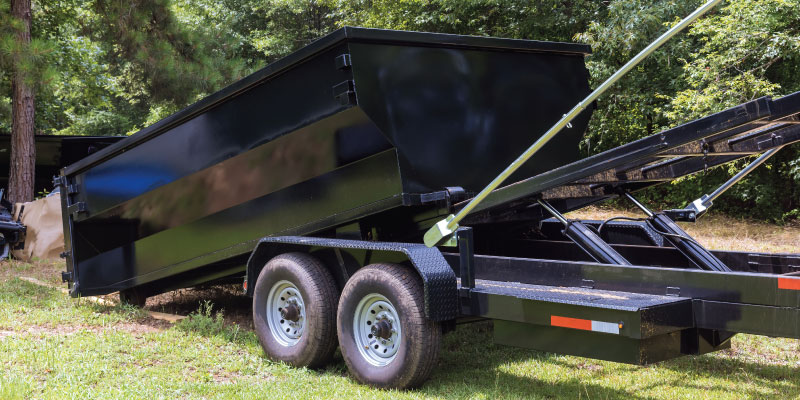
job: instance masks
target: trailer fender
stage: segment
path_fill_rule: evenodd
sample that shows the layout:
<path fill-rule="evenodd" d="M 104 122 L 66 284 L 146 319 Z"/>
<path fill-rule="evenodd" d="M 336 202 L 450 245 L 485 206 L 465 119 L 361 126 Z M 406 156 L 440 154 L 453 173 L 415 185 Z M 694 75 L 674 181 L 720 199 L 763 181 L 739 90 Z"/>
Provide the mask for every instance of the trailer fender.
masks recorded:
<path fill-rule="evenodd" d="M 455 274 L 441 253 L 437 248 L 429 248 L 423 244 L 382 242 L 293 236 L 283 236 L 281 237 L 265 237 L 259 241 L 248 260 L 246 282 L 253 282 L 246 289 L 247 295 L 253 297 L 252 289 L 260 271 L 269 260 L 280 254 L 296 251 L 307 252 L 328 249 L 337 249 L 350 250 L 355 249 L 371 251 L 371 260 L 376 260 L 390 256 L 395 259 L 401 257 L 409 261 L 422 278 L 424 286 L 424 300 L 426 317 L 435 321 L 446 321 L 455 319 L 458 315 L 459 309 L 456 278 Z"/>

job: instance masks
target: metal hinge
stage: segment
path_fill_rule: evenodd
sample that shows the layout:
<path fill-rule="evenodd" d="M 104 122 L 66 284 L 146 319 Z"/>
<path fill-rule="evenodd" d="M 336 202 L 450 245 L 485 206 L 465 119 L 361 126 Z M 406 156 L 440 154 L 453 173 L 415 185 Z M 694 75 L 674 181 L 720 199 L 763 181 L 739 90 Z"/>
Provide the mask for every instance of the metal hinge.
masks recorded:
<path fill-rule="evenodd" d="M 340 104 L 345 105 L 356 105 L 356 96 L 354 84 L 354 80 L 348 80 L 333 86 L 333 94 L 334 98 L 338 100 Z"/>
<path fill-rule="evenodd" d="M 64 251 L 59 254 L 59 258 L 60 258 L 64 259 L 69 257 L 71 254 L 71 252 L 69 251 Z"/>
<path fill-rule="evenodd" d="M 71 271 L 63 271 L 61 272 L 62 282 L 71 282 L 73 279 L 73 272 Z"/>

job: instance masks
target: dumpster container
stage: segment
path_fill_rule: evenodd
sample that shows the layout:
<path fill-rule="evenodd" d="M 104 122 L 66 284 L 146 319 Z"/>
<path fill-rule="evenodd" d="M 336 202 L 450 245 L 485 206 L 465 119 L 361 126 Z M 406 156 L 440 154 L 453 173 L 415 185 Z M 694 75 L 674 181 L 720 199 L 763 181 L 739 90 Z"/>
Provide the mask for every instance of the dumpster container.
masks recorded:
<path fill-rule="evenodd" d="M 589 92 L 588 73 L 584 63 L 588 45 L 353 28 L 346 27 L 331 34 L 167 118 L 64 169 L 61 180 L 68 193 L 63 198 L 68 269 L 65 275 L 74 296 L 101 294 L 147 285 L 149 294 L 243 273 L 246 258 L 260 237 L 282 234 L 308 234 L 343 227 L 373 214 L 390 218 L 401 233 L 420 231 L 414 221 L 447 193 L 445 187 L 457 187 L 458 194 L 480 190 L 530 142 Z M 561 136 L 550 143 L 543 156 L 518 172 L 517 179 L 534 175 L 578 159 L 578 144 L 592 112 L 587 111 Z M 403 207 L 410 211 L 389 211 Z"/>

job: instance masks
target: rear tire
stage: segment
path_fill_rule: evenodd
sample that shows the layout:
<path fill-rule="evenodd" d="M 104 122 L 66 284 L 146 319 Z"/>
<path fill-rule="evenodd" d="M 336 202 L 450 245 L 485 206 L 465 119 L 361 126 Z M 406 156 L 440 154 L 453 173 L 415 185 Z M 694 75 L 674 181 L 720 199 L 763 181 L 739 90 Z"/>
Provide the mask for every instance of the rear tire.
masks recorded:
<path fill-rule="evenodd" d="M 406 389 L 420 386 L 430 375 L 438 359 L 442 332 L 439 324 L 426 318 L 424 311 L 424 298 L 422 281 L 415 271 L 398 264 L 374 264 L 365 267 L 354 274 L 344 287 L 338 309 L 337 327 L 340 349 L 350 371 L 359 382 L 382 388 Z"/>
<path fill-rule="evenodd" d="M 254 287 L 253 306 L 253 321 L 258 338 L 268 357 L 275 360 L 283 361 L 294 366 L 314 368 L 323 366 L 331 360 L 337 344 L 335 322 L 339 293 L 332 276 L 319 260 L 305 253 L 286 253 L 271 259 L 261 271 Z"/>

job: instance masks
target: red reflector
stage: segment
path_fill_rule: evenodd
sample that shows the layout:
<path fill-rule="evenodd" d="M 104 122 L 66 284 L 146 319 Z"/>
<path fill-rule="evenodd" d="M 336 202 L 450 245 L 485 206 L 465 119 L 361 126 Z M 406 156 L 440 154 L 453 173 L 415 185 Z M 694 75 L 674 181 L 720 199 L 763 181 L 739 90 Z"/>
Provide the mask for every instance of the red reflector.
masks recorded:
<path fill-rule="evenodd" d="M 592 321 L 588 320 L 572 318 L 551 315 L 551 325 L 553 326 L 592 331 Z"/>
<path fill-rule="evenodd" d="M 794 278 L 778 278 L 778 289 L 795 290 L 800 290 L 800 279 Z"/>

